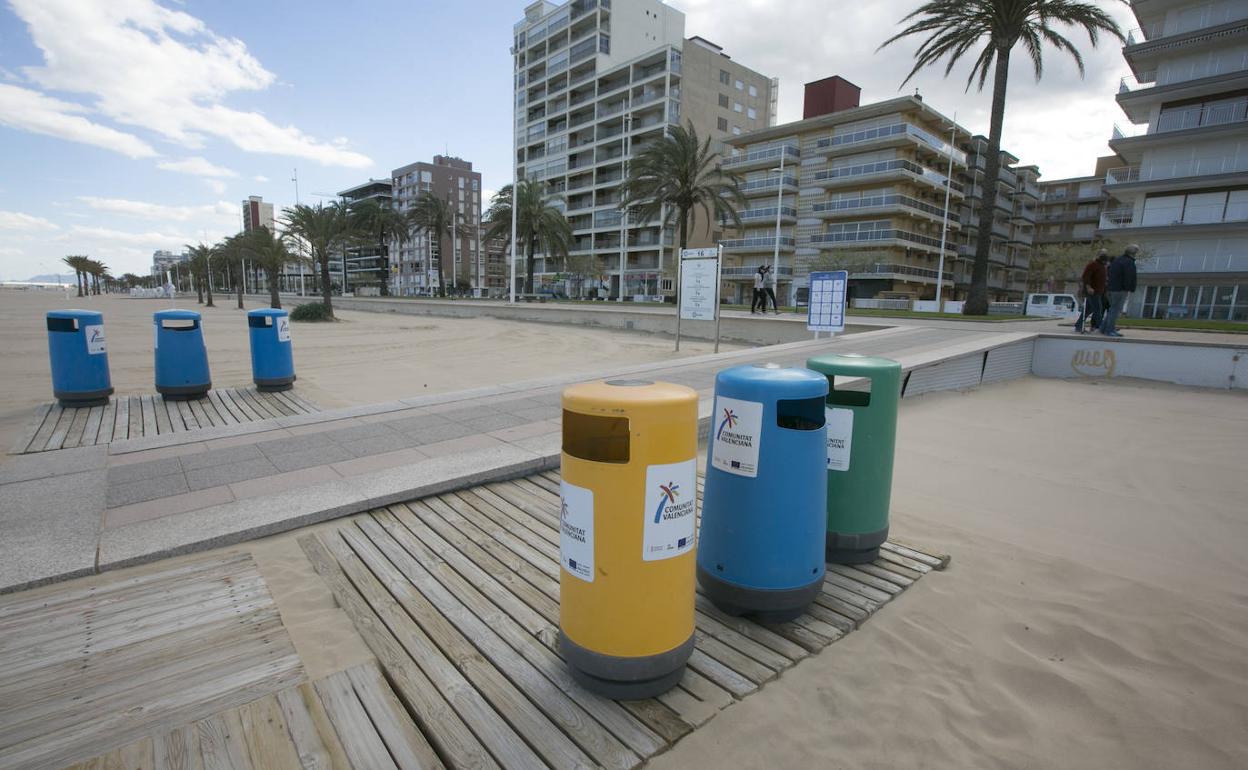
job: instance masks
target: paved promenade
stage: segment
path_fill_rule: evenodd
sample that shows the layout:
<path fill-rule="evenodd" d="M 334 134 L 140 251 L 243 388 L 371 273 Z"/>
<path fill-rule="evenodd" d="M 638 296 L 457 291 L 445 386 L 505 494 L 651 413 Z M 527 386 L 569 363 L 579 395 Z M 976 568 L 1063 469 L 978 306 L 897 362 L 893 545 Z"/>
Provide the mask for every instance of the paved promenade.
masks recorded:
<path fill-rule="evenodd" d="M 826 352 L 877 354 L 899 359 L 908 370 L 940 371 L 931 365 L 960 359 L 978 384 L 985 351 L 1031 339 L 1033 334 L 898 327 L 853 335 L 619 369 L 590 378 L 557 378 L 172 434 L 164 434 L 95 446 L 17 457 L 0 466 L 0 527 L 7 535 L 0 544 L 0 592 L 246 540 L 420 496 L 558 467 L 560 444 L 560 392 L 571 381 L 626 375 L 665 380 L 691 386 L 702 396 L 702 417 L 708 417 L 715 372 L 735 364 L 763 361 L 799 366 L 810 356 Z M 915 391 L 954 387 L 959 380 L 927 376 Z"/>

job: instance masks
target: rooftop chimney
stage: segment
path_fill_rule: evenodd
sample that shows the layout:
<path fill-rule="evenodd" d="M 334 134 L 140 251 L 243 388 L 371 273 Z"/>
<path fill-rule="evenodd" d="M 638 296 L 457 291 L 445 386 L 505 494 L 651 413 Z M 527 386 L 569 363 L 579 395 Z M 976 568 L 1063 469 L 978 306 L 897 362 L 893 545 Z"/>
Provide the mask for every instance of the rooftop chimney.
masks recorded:
<path fill-rule="evenodd" d="M 805 84 L 803 114 L 803 120 L 848 109 L 858 107 L 861 91 L 859 87 L 839 76 L 833 76 Z"/>

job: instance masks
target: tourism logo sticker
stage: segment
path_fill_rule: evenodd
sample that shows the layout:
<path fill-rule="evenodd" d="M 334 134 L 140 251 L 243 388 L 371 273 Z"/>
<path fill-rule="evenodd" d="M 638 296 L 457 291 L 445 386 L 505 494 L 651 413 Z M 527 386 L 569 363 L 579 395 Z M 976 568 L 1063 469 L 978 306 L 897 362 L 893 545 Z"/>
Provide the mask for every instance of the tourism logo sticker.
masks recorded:
<path fill-rule="evenodd" d="M 643 561 L 653 561 L 674 557 L 693 549 L 696 517 L 696 458 L 684 462 L 647 466 L 643 531 Z"/>
<path fill-rule="evenodd" d="M 660 491 L 658 507 L 656 509 L 654 517 L 654 523 L 659 523 L 665 508 L 669 503 L 675 503 L 679 493 L 679 485 L 670 481 L 666 485 L 660 484 L 659 487 Z"/>
<path fill-rule="evenodd" d="M 594 522 L 592 490 L 561 481 L 560 540 L 560 556 L 563 567 L 571 575 L 587 582 L 594 582 Z"/>
<path fill-rule="evenodd" d="M 763 403 L 718 396 L 716 400 L 716 414 L 722 417 L 715 434 L 711 455 L 712 466 L 732 474 L 753 478 L 757 476 L 757 471 L 763 412 Z"/>
<path fill-rule="evenodd" d="M 717 431 L 716 438 L 718 440 L 726 428 L 730 429 L 734 427 L 739 419 L 733 410 L 726 408 L 723 410 L 724 416 L 723 421 L 721 422 Z"/>

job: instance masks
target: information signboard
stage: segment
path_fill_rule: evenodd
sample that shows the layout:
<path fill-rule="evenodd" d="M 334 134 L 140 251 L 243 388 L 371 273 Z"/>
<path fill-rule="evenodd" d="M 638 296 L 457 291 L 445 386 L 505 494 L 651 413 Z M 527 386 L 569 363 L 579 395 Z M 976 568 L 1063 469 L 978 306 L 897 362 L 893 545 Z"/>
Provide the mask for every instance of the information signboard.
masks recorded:
<path fill-rule="evenodd" d="M 844 332 L 847 286 L 847 271 L 824 271 L 809 273 L 808 331 Z"/>
<path fill-rule="evenodd" d="M 681 251 L 680 314 L 683 320 L 715 320 L 718 309 L 718 249 L 685 249 Z"/>

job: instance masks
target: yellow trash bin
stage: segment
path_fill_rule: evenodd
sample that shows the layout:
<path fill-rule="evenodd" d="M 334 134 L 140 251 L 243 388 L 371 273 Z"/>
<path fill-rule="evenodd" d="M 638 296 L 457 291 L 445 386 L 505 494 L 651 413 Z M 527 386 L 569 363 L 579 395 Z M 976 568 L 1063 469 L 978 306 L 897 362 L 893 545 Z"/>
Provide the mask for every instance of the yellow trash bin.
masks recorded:
<path fill-rule="evenodd" d="M 560 647 L 575 679 L 588 689 L 616 699 L 652 698 L 678 683 L 694 645 L 694 624 L 697 424 L 697 394 L 685 386 L 637 380 L 614 380 L 573 385 L 563 392 L 561 514 Z"/>

